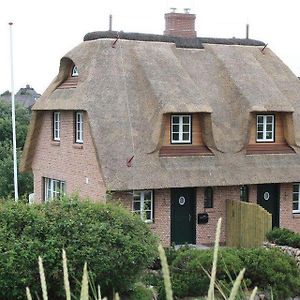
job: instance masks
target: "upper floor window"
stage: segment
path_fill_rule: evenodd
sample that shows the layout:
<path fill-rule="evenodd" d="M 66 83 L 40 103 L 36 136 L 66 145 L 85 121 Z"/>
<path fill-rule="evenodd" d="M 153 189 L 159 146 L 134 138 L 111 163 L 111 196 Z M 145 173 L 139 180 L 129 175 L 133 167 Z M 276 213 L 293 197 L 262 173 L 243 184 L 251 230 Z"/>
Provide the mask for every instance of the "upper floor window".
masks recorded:
<path fill-rule="evenodd" d="M 206 187 L 204 190 L 204 208 L 213 208 L 213 188 L 211 187 Z"/>
<path fill-rule="evenodd" d="M 147 190 L 143 191 L 134 191 L 133 196 L 132 211 L 137 214 L 140 215 L 142 220 L 149 223 L 149 222 L 153 222 L 153 191 L 151 190 Z"/>
<path fill-rule="evenodd" d="M 49 178 L 44 178 L 45 190 L 44 196 L 44 200 L 45 202 L 50 200 L 53 199 L 60 199 L 63 194 L 64 196 L 65 190 L 65 182 L 60 180 Z"/>
<path fill-rule="evenodd" d="M 53 115 L 53 139 L 56 141 L 60 141 L 60 112 L 54 112 Z"/>
<path fill-rule="evenodd" d="M 75 142 L 78 143 L 83 143 L 83 112 L 76 112 L 75 115 Z"/>
<path fill-rule="evenodd" d="M 191 143 L 191 122 L 192 120 L 191 115 L 172 115 L 171 118 L 171 143 Z"/>
<path fill-rule="evenodd" d="M 300 213 L 300 199 L 299 195 L 300 193 L 299 194 L 300 187 L 299 189 L 300 183 L 299 185 L 298 183 L 293 185 L 293 213 Z"/>
<path fill-rule="evenodd" d="M 274 115 L 257 115 L 257 120 L 256 141 L 259 142 L 273 142 L 275 141 L 274 136 Z"/>
<path fill-rule="evenodd" d="M 78 77 L 79 73 L 78 72 L 78 68 L 75 64 L 72 68 L 71 75 L 73 77 Z"/>
<path fill-rule="evenodd" d="M 245 202 L 249 202 L 249 192 L 248 187 L 247 185 L 244 185 L 240 186 L 240 200 Z"/>

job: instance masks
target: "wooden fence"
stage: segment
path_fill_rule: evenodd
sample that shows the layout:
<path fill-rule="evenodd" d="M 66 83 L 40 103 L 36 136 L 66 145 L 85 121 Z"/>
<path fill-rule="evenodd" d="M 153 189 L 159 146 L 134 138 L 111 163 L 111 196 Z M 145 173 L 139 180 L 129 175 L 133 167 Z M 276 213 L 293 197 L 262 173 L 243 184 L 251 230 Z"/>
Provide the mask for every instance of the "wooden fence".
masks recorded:
<path fill-rule="evenodd" d="M 272 229 L 272 215 L 263 208 L 257 204 L 238 201 L 227 200 L 226 207 L 226 242 L 227 246 L 232 247 L 245 247 L 247 248 L 260 246 L 265 239 L 265 236 L 268 231 Z"/>

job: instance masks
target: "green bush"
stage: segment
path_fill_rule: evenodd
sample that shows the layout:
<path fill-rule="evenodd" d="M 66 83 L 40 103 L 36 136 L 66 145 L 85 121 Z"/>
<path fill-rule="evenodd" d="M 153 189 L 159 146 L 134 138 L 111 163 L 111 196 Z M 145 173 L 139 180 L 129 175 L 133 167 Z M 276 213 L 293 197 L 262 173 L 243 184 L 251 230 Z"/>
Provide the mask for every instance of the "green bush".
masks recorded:
<path fill-rule="evenodd" d="M 250 278 L 252 287 L 257 286 L 261 289 L 269 290 L 271 287 L 275 299 L 285 299 L 289 297 L 300 295 L 300 272 L 296 264 L 295 260 L 286 254 L 282 253 L 280 250 L 274 249 L 257 248 L 255 249 L 241 249 L 236 252 L 242 261 L 243 265 L 246 269 L 245 278 Z"/>
<path fill-rule="evenodd" d="M 225 293 L 229 292 L 236 277 L 241 269 L 246 268 L 246 272 L 244 278 L 244 283 L 250 290 L 257 286 L 261 290 L 268 292 L 272 291 L 274 295 L 274 299 L 283 299 L 300 294 L 300 272 L 296 265 L 295 261 L 287 255 L 275 249 L 256 248 L 254 249 L 243 249 L 221 248 L 219 251 L 219 256 L 217 268 L 217 280 L 222 289 Z M 170 267 L 171 277 L 173 290 L 175 297 L 181 298 L 186 297 L 199 297 L 207 295 L 210 279 L 204 270 L 211 272 L 213 257 L 213 249 L 206 250 L 190 249 L 184 248 L 179 250 L 170 252 L 172 260 Z M 156 271 L 155 276 L 153 273 L 148 275 L 146 282 L 154 285 L 159 294 L 159 299 L 164 299 L 163 284 L 160 272 Z"/>
<path fill-rule="evenodd" d="M 213 250 L 207 250 L 187 249 L 180 252 L 177 257 L 173 262 L 171 266 L 171 276 L 174 294 L 179 297 L 192 296 L 202 296 L 206 295 L 208 290 L 210 279 L 204 270 L 208 271 L 210 273 L 212 267 L 213 255 Z M 236 276 L 242 268 L 242 263 L 241 261 L 233 249 L 220 249 L 217 269 L 217 279 L 223 283 L 230 282 L 230 278 L 235 278 Z"/>
<path fill-rule="evenodd" d="M 296 248 L 300 248 L 300 234 L 296 233 L 285 228 L 275 228 L 266 234 L 267 240 L 278 245 L 284 245 Z"/>
<path fill-rule="evenodd" d="M 95 284 L 100 284 L 104 294 L 111 294 L 113 289 L 120 292 L 128 290 L 157 254 L 156 245 L 156 240 L 151 233 L 149 228 L 137 217 L 118 206 L 91 203 L 87 201 L 83 202 L 73 198 L 60 201 L 55 201 L 40 205 L 27 205 L 23 203 L 5 203 L 0 205 L 0 299 L 24 299 L 25 286 L 29 286 L 32 292 L 40 294 L 40 287 L 37 261 L 39 254 L 43 259 L 48 287 L 49 299 L 63 299 L 63 288 L 61 256 L 62 249 L 66 249 L 72 288 L 81 280 L 83 262 L 88 262 L 91 279 Z"/>

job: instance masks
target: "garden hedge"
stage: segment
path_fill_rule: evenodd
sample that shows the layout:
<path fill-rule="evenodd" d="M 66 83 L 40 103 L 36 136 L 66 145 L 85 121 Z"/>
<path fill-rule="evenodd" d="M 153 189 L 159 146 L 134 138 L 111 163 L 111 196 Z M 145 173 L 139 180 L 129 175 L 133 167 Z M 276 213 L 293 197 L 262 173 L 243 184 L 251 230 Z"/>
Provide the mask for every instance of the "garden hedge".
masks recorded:
<path fill-rule="evenodd" d="M 267 240 L 278 245 L 288 246 L 300 249 L 300 234 L 296 233 L 285 228 L 275 228 L 266 234 Z"/>
<path fill-rule="evenodd" d="M 22 203 L 5 203 L 0 205 L 0 299 L 24 299 L 26 285 L 30 287 L 32 294 L 37 293 L 41 296 L 38 268 L 38 255 L 43 258 L 48 288 L 49 299 L 64 299 L 64 294 L 61 252 L 64 247 L 67 254 L 70 277 L 73 290 L 81 279 L 84 262 L 87 262 L 92 282 L 101 285 L 103 294 L 111 294 L 113 290 L 120 292 L 130 289 L 146 267 L 152 262 L 157 253 L 156 239 L 151 233 L 149 227 L 136 216 L 118 206 L 92 203 L 88 201 L 81 202 L 75 198 L 40 204 L 30 205 Z"/>

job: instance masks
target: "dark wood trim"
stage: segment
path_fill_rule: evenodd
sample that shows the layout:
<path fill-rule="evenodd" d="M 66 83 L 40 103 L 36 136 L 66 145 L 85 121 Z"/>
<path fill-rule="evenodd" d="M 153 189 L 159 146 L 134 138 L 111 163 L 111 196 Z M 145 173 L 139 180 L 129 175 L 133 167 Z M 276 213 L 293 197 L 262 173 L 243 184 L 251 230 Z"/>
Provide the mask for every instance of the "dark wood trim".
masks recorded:
<path fill-rule="evenodd" d="M 173 145 L 169 146 L 162 146 L 159 152 L 159 156 L 162 157 L 166 157 L 187 156 L 214 156 L 214 155 L 206 146 L 202 145 L 193 146 L 191 145 L 183 146 L 185 145 L 181 145 L 175 146 L 177 145 Z"/>
<path fill-rule="evenodd" d="M 261 144 L 251 144 L 247 145 L 246 150 L 246 155 L 257 154 L 293 154 L 295 153 L 294 149 L 289 146 L 288 144 L 284 144 L 264 143 L 265 144 L 259 143 Z"/>

